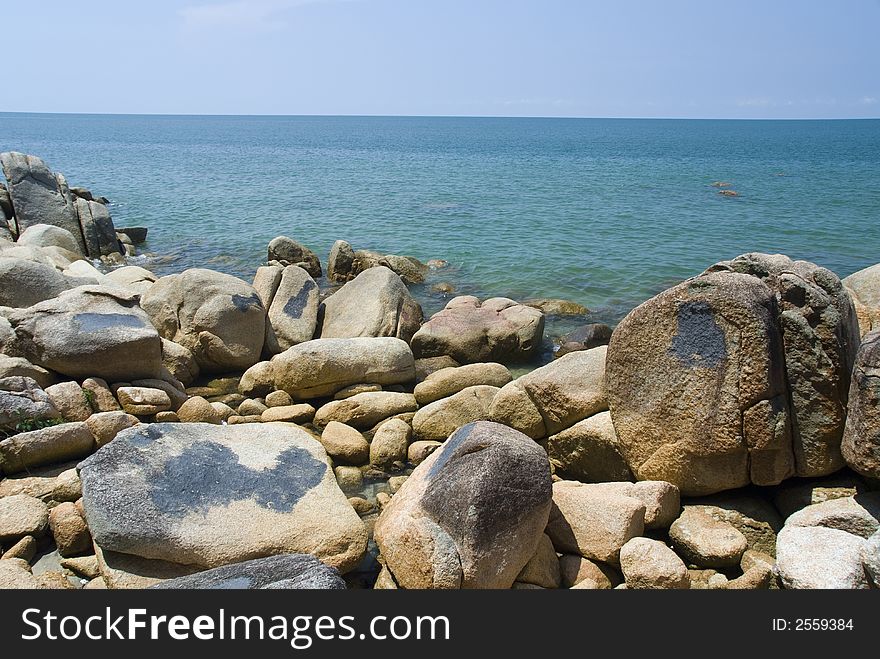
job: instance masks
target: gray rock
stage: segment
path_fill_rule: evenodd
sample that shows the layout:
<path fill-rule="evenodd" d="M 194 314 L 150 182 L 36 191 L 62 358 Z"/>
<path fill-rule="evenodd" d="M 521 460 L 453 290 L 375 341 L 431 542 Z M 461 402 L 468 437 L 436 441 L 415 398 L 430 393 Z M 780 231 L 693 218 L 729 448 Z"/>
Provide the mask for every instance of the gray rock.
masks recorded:
<path fill-rule="evenodd" d="M 123 234 L 129 237 L 133 244 L 137 245 L 146 242 L 148 232 L 148 228 L 144 227 L 122 227 L 116 229 L 117 233 Z M 106 198 L 102 197 L 94 200 L 104 204 L 108 203 Z"/>
<path fill-rule="evenodd" d="M 858 351 L 852 374 L 848 405 L 848 412 L 841 447 L 842 454 L 848 466 L 858 473 L 871 478 L 880 479 L 880 397 L 880 330 L 869 333 L 865 336 Z"/>
<path fill-rule="evenodd" d="M 278 553 L 310 553 L 344 573 L 357 565 L 366 547 L 367 531 L 337 484 L 324 449 L 307 432 L 290 424 L 269 423 L 226 426 L 207 424 L 153 424 L 127 429 L 78 466 L 83 485 L 83 507 L 95 542 L 105 550 L 178 563 L 214 567 Z"/>
<path fill-rule="evenodd" d="M 867 539 L 876 533 L 880 527 L 880 492 L 871 492 L 850 497 L 834 499 L 806 507 L 790 516 L 785 522 L 786 526 L 823 527 L 838 529 Z"/>
<path fill-rule="evenodd" d="M 329 254 L 327 269 L 327 278 L 333 282 L 343 283 L 354 278 L 358 274 L 353 272 L 353 267 L 355 256 L 354 251 L 348 242 L 341 240 L 334 241 L 334 243 Z"/>
<path fill-rule="evenodd" d="M 223 566 L 191 575 L 165 581 L 152 587 L 156 589 L 277 589 L 345 589 L 346 585 L 337 570 L 324 564 L 315 557 L 307 554 L 283 554 Z"/>
<path fill-rule="evenodd" d="M 79 244 L 74 236 L 67 230 L 56 226 L 45 224 L 36 224 L 29 227 L 21 233 L 17 241 L 21 245 L 29 245 L 42 248 L 51 247 L 59 247 L 74 253 L 78 253 L 80 248 Z"/>
<path fill-rule="evenodd" d="M 607 325 L 600 323 L 592 323 L 583 326 L 563 336 L 559 341 L 559 346 L 553 356 L 560 357 L 571 352 L 582 350 L 587 350 L 604 345 L 609 343 L 612 333 L 612 329 Z"/>
<path fill-rule="evenodd" d="M 323 321 L 321 329 L 321 338 L 342 338 L 391 336 L 409 342 L 421 324 L 423 317 L 421 306 L 415 301 L 398 275 L 386 267 L 375 267 L 364 271 L 326 299 L 323 304 Z"/>
<path fill-rule="evenodd" d="M 30 421 L 46 421 L 60 418 L 61 414 L 44 390 L 32 378 L 24 376 L 8 376 L 0 379 L 0 429 L 12 430 L 20 423 Z"/>
<path fill-rule="evenodd" d="M 319 303 L 319 292 L 317 284 L 307 272 L 298 266 L 288 266 L 282 271 L 282 275 L 268 311 L 266 330 L 266 350 L 272 354 L 278 354 L 291 347 L 314 338 L 317 324 Z"/>
<path fill-rule="evenodd" d="M 7 258 L 0 255 L 0 306 L 16 308 L 25 308 L 52 298 L 73 287 L 74 283 L 69 280 L 53 266 L 26 260 L 14 258 Z"/>
<path fill-rule="evenodd" d="M 203 372 L 224 372 L 247 369 L 259 361 L 265 338 L 266 311 L 256 291 L 247 283 L 229 275 L 205 269 L 191 269 L 178 274 L 161 277 L 141 299 L 141 305 L 162 337 L 178 343 L 191 351 Z"/>
<path fill-rule="evenodd" d="M 86 246 L 88 256 L 95 258 L 112 254 L 118 254 L 122 253 L 113 223 L 107 206 L 96 201 L 91 201 L 77 197 L 75 201 L 75 208 Z"/>
<path fill-rule="evenodd" d="M 0 163 L 8 182 L 8 190 L 14 211 L 18 234 L 21 235 L 28 227 L 38 224 L 48 224 L 65 229 L 75 238 L 79 247 L 78 251 L 83 254 L 87 254 L 74 204 L 74 198 L 63 175 L 51 171 L 43 160 L 37 157 L 16 152 L 0 153 Z"/>
<path fill-rule="evenodd" d="M 416 284 L 424 283 L 426 275 L 429 270 L 428 266 L 413 257 L 389 254 L 382 257 L 379 261 L 379 265 L 389 268 L 399 276 L 405 283 Z"/>
<path fill-rule="evenodd" d="M 311 250 L 292 239 L 285 236 L 279 236 L 270 241 L 268 248 L 268 259 L 270 263 L 274 261 L 284 266 L 296 265 L 304 269 L 314 278 L 320 277 L 322 273 L 320 261 L 316 254 Z"/>
<path fill-rule="evenodd" d="M 837 529 L 817 527 L 786 526 L 780 533 L 777 540 L 777 566 L 784 587 L 788 589 L 868 589 L 869 585 L 862 561 L 862 553 L 867 543 L 865 539 Z"/>
<path fill-rule="evenodd" d="M 156 377 L 162 370 L 162 350 L 159 336 L 146 314 L 138 307 L 138 297 L 122 293 L 119 289 L 96 286 L 82 286 L 63 293 L 56 298 L 39 303 L 26 309 L 15 310 L 6 316 L 16 336 L 7 351 L 24 357 L 35 364 L 73 378 L 99 377 L 111 381 Z"/>
<path fill-rule="evenodd" d="M 509 363 L 528 360 L 535 355 L 542 341 L 544 325 L 544 315 L 539 310 L 519 304 L 507 298 L 492 298 L 481 302 L 473 296 L 462 296 L 451 299 L 444 310 L 437 313 L 417 331 L 412 340 L 413 353 L 420 358 L 448 355 L 460 363 L 491 362 Z"/>
<path fill-rule="evenodd" d="M 45 388 L 55 383 L 56 379 L 52 373 L 45 369 L 30 363 L 29 361 L 21 357 L 13 357 L 0 354 L 0 381 L 4 378 L 15 376 L 20 376 L 32 378 L 40 387 Z"/>
<path fill-rule="evenodd" d="M 383 510 L 375 528 L 375 538 L 384 559 L 397 584 L 404 588 L 509 588 L 536 551 L 548 519 L 551 502 L 551 487 L 549 467 L 543 450 L 529 438 L 509 428 L 489 422 L 479 422 L 462 427 L 439 449 L 419 465 Z"/>

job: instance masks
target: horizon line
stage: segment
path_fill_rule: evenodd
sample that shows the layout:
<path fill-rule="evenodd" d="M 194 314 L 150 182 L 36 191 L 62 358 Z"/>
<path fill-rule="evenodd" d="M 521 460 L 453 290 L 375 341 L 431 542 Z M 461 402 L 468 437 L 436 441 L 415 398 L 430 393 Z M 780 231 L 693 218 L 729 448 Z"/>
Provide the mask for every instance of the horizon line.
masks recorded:
<path fill-rule="evenodd" d="M 464 114 L 384 114 L 338 113 L 311 114 L 257 113 L 133 112 L 21 111 L 8 111 L 0 110 L 0 115 L 49 115 L 58 116 L 181 117 L 294 118 L 436 118 L 463 119 L 549 119 L 572 120 L 627 120 L 688 121 L 879 121 L 880 116 L 872 117 L 699 117 L 677 116 L 668 117 L 646 116 L 593 116 L 571 115 L 503 115 L 481 114 L 468 115 Z"/>

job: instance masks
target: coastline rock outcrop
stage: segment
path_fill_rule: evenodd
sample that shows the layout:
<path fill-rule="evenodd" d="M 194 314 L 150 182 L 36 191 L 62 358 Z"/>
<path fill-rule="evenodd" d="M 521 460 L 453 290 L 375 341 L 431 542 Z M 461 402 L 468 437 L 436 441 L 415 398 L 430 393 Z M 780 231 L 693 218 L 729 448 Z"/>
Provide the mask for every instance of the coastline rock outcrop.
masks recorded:
<path fill-rule="evenodd" d="M 290 424 L 273 423 L 233 426 L 202 424 L 152 424 L 123 430 L 116 438 L 78 466 L 83 488 L 83 508 L 95 542 L 103 549 L 181 564 L 213 567 L 279 553 L 310 553 L 343 572 L 353 569 L 360 560 L 367 543 L 367 531 L 337 484 L 327 456 L 320 443 L 303 430 Z"/>
<path fill-rule="evenodd" d="M 266 310 L 253 287 L 238 278 L 218 272 L 198 268 L 159 278 L 141 298 L 140 304 L 162 337 L 180 344 L 192 352 L 202 372 L 223 372 L 247 369 L 259 361 L 265 337 Z"/>
<path fill-rule="evenodd" d="M 401 588 L 509 588 L 535 553 L 542 538 L 551 506 L 551 485 L 549 468 L 543 450 L 528 437 L 512 429 L 488 421 L 463 426 L 437 450 L 419 465 L 383 510 L 375 526 L 375 537 L 385 564 Z"/>
<path fill-rule="evenodd" d="M 471 296 L 459 296 L 451 300 L 443 310 L 433 315 L 413 336 L 412 345 L 414 354 L 420 358 L 448 355 L 461 364 L 479 362 L 495 362 L 508 363 L 528 360 L 535 355 L 542 341 L 544 326 L 544 313 L 506 298 L 490 298 L 481 303 L 478 298 Z"/>

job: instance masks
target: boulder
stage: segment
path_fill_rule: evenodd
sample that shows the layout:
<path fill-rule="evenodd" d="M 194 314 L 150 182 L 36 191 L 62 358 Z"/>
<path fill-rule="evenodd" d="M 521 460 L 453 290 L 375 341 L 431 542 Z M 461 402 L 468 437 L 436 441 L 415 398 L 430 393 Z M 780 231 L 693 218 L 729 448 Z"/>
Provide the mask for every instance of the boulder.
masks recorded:
<path fill-rule="evenodd" d="M 571 481 L 558 481 L 553 484 L 553 505 L 547 527 L 547 533 L 560 553 L 578 554 L 586 558 L 614 565 L 619 565 L 619 553 L 622 546 L 631 539 L 643 534 L 646 507 L 641 500 L 594 485 L 587 485 Z"/>
<path fill-rule="evenodd" d="M 423 320 L 422 307 L 415 301 L 398 275 L 384 267 L 375 267 L 365 271 L 324 300 L 321 338 L 384 337 L 394 337 L 409 342 Z"/>
<path fill-rule="evenodd" d="M 53 508 L 49 513 L 48 522 L 60 556 L 67 557 L 91 551 L 92 546 L 92 539 L 85 521 L 77 506 L 70 502 L 64 502 Z"/>
<path fill-rule="evenodd" d="M 407 459 L 407 451 L 412 435 L 412 429 L 409 424 L 399 418 L 392 418 L 382 423 L 375 432 L 369 448 L 369 463 L 381 469 L 386 469 L 394 467 L 396 463 L 405 463 Z"/>
<path fill-rule="evenodd" d="M 105 550 L 189 565 L 213 567 L 278 553 L 310 553 L 344 573 L 357 565 L 368 543 L 366 530 L 337 484 L 323 447 L 304 430 L 289 424 L 269 424 L 222 426 L 207 424 L 153 424 L 127 429 L 78 466 L 83 484 L 83 508 L 95 542 Z"/>
<path fill-rule="evenodd" d="M 75 501 L 81 498 L 81 485 L 75 469 L 70 463 L 35 469 L 23 474 L 9 475 L 4 479 L 0 480 L 0 498 L 20 494 L 27 494 L 50 504 L 54 502 Z"/>
<path fill-rule="evenodd" d="M 331 248 L 328 259 L 327 270 L 327 277 L 331 282 L 344 283 L 354 278 L 358 273 L 353 273 L 353 266 L 355 258 L 355 254 L 350 244 L 343 240 L 336 240 Z"/>
<path fill-rule="evenodd" d="M 127 253 L 120 244 L 108 207 L 97 201 L 78 198 L 75 201 L 75 207 L 88 255 L 92 258 Z M 131 254 L 135 253 L 132 245 Z"/>
<path fill-rule="evenodd" d="M 875 588 L 880 588 L 880 532 L 877 532 L 868 539 L 862 549 L 862 562 L 866 573 Z"/>
<path fill-rule="evenodd" d="M 449 368 L 456 368 L 461 365 L 446 354 L 442 356 L 415 359 L 416 381 L 420 383 L 433 373 L 442 369 Z"/>
<path fill-rule="evenodd" d="M 800 510 L 811 505 L 838 498 L 852 497 L 870 489 L 858 475 L 852 473 L 841 472 L 832 476 L 816 479 L 788 481 L 777 487 L 773 497 L 773 504 L 784 519 Z"/>
<path fill-rule="evenodd" d="M 563 554 L 559 559 L 561 582 L 561 587 L 566 588 L 578 587 L 582 589 L 611 589 L 620 582 L 620 578 L 610 566 L 598 563 L 574 554 Z"/>
<path fill-rule="evenodd" d="M 583 326 L 563 336 L 559 340 L 559 345 L 554 354 L 555 357 L 560 357 L 571 352 L 582 350 L 589 350 L 593 348 L 608 344 L 612 334 L 612 329 L 607 325 L 600 323 L 592 323 Z"/>
<path fill-rule="evenodd" d="M 6 560 L 14 558 L 19 558 L 29 563 L 35 557 L 38 547 L 37 541 L 34 536 L 28 535 L 20 539 L 0 556 L 0 560 Z"/>
<path fill-rule="evenodd" d="M 852 297 L 858 316 L 860 331 L 862 336 L 873 330 L 880 330 L 880 264 L 876 264 L 855 273 L 843 279 L 842 283 Z"/>
<path fill-rule="evenodd" d="M 124 386 L 117 389 L 116 394 L 124 411 L 135 416 L 149 416 L 172 409 L 172 403 L 168 394 L 164 390 L 148 387 L 130 387 Z"/>
<path fill-rule="evenodd" d="M 433 402 L 453 395 L 469 387 L 484 385 L 500 388 L 511 382 L 512 375 L 506 366 L 496 363 L 476 363 L 459 367 L 445 368 L 430 373 L 416 386 L 413 392 L 419 405 L 426 405 Z"/>
<path fill-rule="evenodd" d="M 48 224 L 67 230 L 75 239 L 80 253 L 88 254 L 74 204 L 74 198 L 63 174 L 52 172 L 43 160 L 37 157 L 16 152 L 0 153 L 0 163 L 8 183 L 7 188 L 13 209 L 18 235 L 22 234 L 31 226 L 39 224 Z"/>
<path fill-rule="evenodd" d="M 498 395 L 500 388 L 486 385 L 479 385 L 466 388 L 452 396 L 435 401 L 417 410 L 413 419 L 413 435 L 420 440 L 444 441 L 459 428 L 469 423 L 488 420 L 493 399 Z"/>
<path fill-rule="evenodd" d="M 229 275 L 205 269 L 191 269 L 158 280 L 141 299 L 141 304 L 162 337 L 180 344 L 192 352 L 201 370 L 205 372 L 224 372 L 247 369 L 259 361 L 265 337 L 266 311 L 255 290 L 248 283 Z"/>
<path fill-rule="evenodd" d="M 834 528 L 787 526 L 779 534 L 777 544 L 777 566 L 782 583 L 786 589 L 868 589 L 869 585 L 862 562 L 862 553 L 867 542 L 864 538 Z"/>
<path fill-rule="evenodd" d="M 809 506 L 788 517 L 785 522 L 785 526 L 822 527 L 838 529 L 866 539 L 875 534 L 880 528 L 880 492 L 871 492 L 855 496 L 830 500 Z"/>
<path fill-rule="evenodd" d="M 34 467 L 61 462 L 85 456 L 95 449 L 95 440 L 88 427 L 84 422 L 73 422 L 46 427 L 28 432 L 20 433 L 0 441 L 0 469 L 7 474 L 13 474 Z"/>
<path fill-rule="evenodd" d="M 156 377 L 162 370 L 162 354 L 160 338 L 147 315 L 138 307 L 138 298 L 107 287 L 97 286 L 82 286 L 64 292 L 57 297 L 27 308 L 12 311 L 7 316 L 15 335 L 8 349 L 36 364 L 72 378 L 98 377 L 111 381 Z"/>
<path fill-rule="evenodd" d="M 267 260 L 271 263 L 276 262 L 284 266 L 295 265 L 300 267 L 315 279 L 322 275 L 320 260 L 314 252 L 292 239 L 285 236 L 280 236 L 275 238 L 269 243 Z"/>
<path fill-rule="evenodd" d="M 49 524 L 49 510 L 44 502 L 34 497 L 24 494 L 18 494 L 0 498 L 0 543 L 6 544 L 9 540 L 16 541 L 25 536 L 40 536 L 44 534 Z"/>
<path fill-rule="evenodd" d="M 519 304 L 507 298 L 492 298 L 481 302 L 474 296 L 459 296 L 451 300 L 442 311 L 435 314 L 413 336 L 412 345 L 415 356 L 421 358 L 448 355 L 460 363 L 491 362 L 506 363 L 528 361 L 538 352 L 543 337 L 544 315 L 539 310 Z"/>
<path fill-rule="evenodd" d="M 666 530 L 679 516 L 681 511 L 680 496 L 678 489 L 672 484 L 662 481 L 640 481 L 635 483 L 623 482 L 609 482 L 593 484 L 592 490 L 615 495 L 629 497 L 641 501 L 645 507 L 644 526 L 645 530 Z"/>
<path fill-rule="evenodd" d="M 222 421 L 221 417 L 211 404 L 204 398 L 199 396 L 195 396 L 187 399 L 177 410 L 177 414 L 180 422 L 220 424 Z"/>
<path fill-rule="evenodd" d="M 407 460 L 413 465 L 418 465 L 425 461 L 431 454 L 443 445 L 443 442 L 433 441 L 414 441 L 409 446 L 407 450 Z"/>
<path fill-rule="evenodd" d="M 269 408 L 276 407 L 281 407 L 293 405 L 293 400 L 290 395 L 283 391 L 279 390 L 272 392 L 265 396 L 265 403 Z"/>
<path fill-rule="evenodd" d="M 551 540 L 546 534 L 542 535 L 535 553 L 517 577 L 516 583 L 529 584 L 543 588 L 552 589 L 560 588 L 561 582 L 561 575 L 560 562 Z"/>
<path fill-rule="evenodd" d="M 424 283 L 427 274 L 429 270 L 428 266 L 417 259 L 413 257 L 389 254 L 382 257 L 379 261 L 378 265 L 383 266 L 391 270 L 401 278 L 405 282 L 411 284 L 419 284 Z"/>
<path fill-rule="evenodd" d="M 609 412 L 604 411 L 587 418 L 560 432 L 549 437 L 547 443 L 548 454 L 557 474 L 567 480 L 575 480 L 586 482 L 631 481 L 633 477 L 626 462 L 621 454 L 618 441 Z"/>
<path fill-rule="evenodd" d="M 259 383 L 266 379 L 265 371 L 269 370 L 275 388 L 283 390 L 298 400 L 328 396 L 349 385 L 364 383 L 390 385 L 411 382 L 415 376 L 413 355 L 408 345 L 402 340 L 390 337 L 362 338 L 344 339 L 318 339 L 297 345 L 272 358 L 269 368 L 261 367 L 261 374 L 253 373 L 250 380 Z M 248 376 L 247 372 L 241 381 L 240 392 L 246 393 L 244 389 Z"/>
<path fill-rule="evenodd" d="M 628 589 L 688 589 L 690 585 L 690 577 L 686 566 L 674 551 L 658 540 L 640 537 L 631 539 L 620 549 L 620 564 Z"/>
<path fill-rule="evenodd" d="M 848 403 L 848 412 L 841 444 L 841 452 L 848 466 L 859 474 L 875 479 L 880 479 L 880 403 L 880 335 L 880 331 L 874 331 L 865 336 L 858 351 L 852 374 Z"/>
<path fill-rule="evenodd" d="M 121 410 L 117 411 L 99 412 L 89 417 L 86 421 L 86 425 L 94 437 L 96 445 L 99 448 L 113 440 L 119 432 L 136 425 L 140 422 L 136 417 Z"/>
<path fill-rule="evenodd" d="M 12 357 L 4 354 L 0 354 L 0 380 L 9 377 L 19 376 L 31 378 L 43 389 L 55 383 L 56 379 L 52 373 L 45 369 L 30 363 L 29 361 L 21 357 Z"/>
<path fill-rule="evenodd" d="M 110 589 L 146 589 L 164 581 L 188 575 L 200 571 L 200 566 L 184 565 L 167 561 L 148 559 L 133 555 L 104 550 L 95 543 L 95 555 L 101 579 L 105 583 L 104 587 Z"/>
<path fill-rule="evenodd" d="M 162 352 L 162 361 L 163 365 L 173 377 L 185 385 L 192 384 L 199 377 L 201 370 L 197 361 L 193 353 L 185 347 L 168 339 L 161 338 Z"/>
<path fill-rule="evenodd" d="M 313 278 L 303 269 L 297 266 L 289 266 L 283 269 L 282 274 L 268 310 L 265 348 L 271 354 L 278 354 L 297 344 L 313 339 L 316 331 L 319 305 L 319 289 Z"/>
<path fill-rule="evenodd" d="M 282 275 L 285 269 L 282 265 L 271 265 L 269 266 L 261 266 L 257 268 L 252 285 L 260 299 L 265 309 L 269 309 L 280 284 Z"/>
<path fill-rule="evenodd" d="M 115 231 L 119 234 L 123 234 L 129 238 L 133 244 L 137 245 L 146 242 L 148 233 L 148 228 L 144 227 L 120 227 Z M 105 204 L 110 203 L 104 196 L 94 200 Z"/>
<path fill-rule="evenodd" d="M 112 391 L 106 381 L 100 378 L 86 378 L 82 384 L 82 388 L 94 412 L 109 412 L 122 410 Z"/>
<path fill-rule="evenodd" d="M 515 428 L 535 439 L 540 439 L 559 432 L 582 420 L 608 408 L 604 372 L 605 368 L 606 348 L 602 346 L 588 351 L 581 351 L 564 356 L 515 380 L 503 388 L 493 402 L 490 413 L 492 420 Z"/>
<path fill-rule="evenodd" d="M 30 377 L 16 375 L 0 378 L 0 430 L 13 430 L 20 424 L 36 422 L 43 422 L 60 419 L 61 413 L 54 405 L 45 391 Z"/>
<path fill-rule="evenodd" d="M 315 415 L 316 410 L 312 405 L 304 403 L 299 404 L 282 406 L 269 407 L 261 413 L 261 418 L 262 422 L 288 422 L 300 424 L 311 422 Z"/>
<path fill-rule="evenodd" d="M 81 248 L 77 240 L 71 232 L 60 227 L 46 224 L 36 224 L 28 227 L 18 238 L 17 242 L 22 245 L 29 245 L 42 248 L 49 247 L 59 247 L 71 252 L 78 253 Z"/>
<path fill-rule="evenodd" d="M 720 522 L 728 523 L 738 530 L 746 539 L 749 549 L 758 551 L 771 557 L 775 556 L 776 536 L 783 526 L 783 520 L 772 504 L 762 497 L 740 492 L 730 492 L 708 497 L 688 500 L 685 504 L 685 508 L 696 508 Z"/>
<path fill-rule="evenodd" d="M 146 293 L 159 278 L 147 269 L 137 266 L 125 266 L 111 270 L 105 275 L 106 279 L 123 288 L 137 294 L 142 295 Z"/>
<path fill-rule="evenodd" d="M 364 483 L 363 473 L 359 467 L 348 465 L 342 465 L 334 467 L 334 472 L 337 482 L 342 490 L 347 493 L 352 492 L 358 492 L 362 487 Z M 358 513 L 362 514 L 357 505 L 352 503 Z M 371 509 L 373 504 L 369 504 Z M 351 497 L 348 501 L 352 502 Z"/>
<path fill-rule="evenodd" d="M 536 551 L 546 525 L 551 503 L 551 485 L 549 467 L 543 450 L 525 435 L 491 422 L 479 422 L 462 427 L 439 449 L 419 465 L 383 510 L 375 526 L 375 538 L 387 566 L 398 585 L 404 588 L 509 588 Z"/>
<path fill-rule="evenodd" d="M 85 421 L 92 413 L 90 399 L 83 388 L 75 382 L 70 381 L 48 386 L 45 391 L 50 400 L 65 421 Z"/>
<path fill-rule="evenodd" d="M 39 583 L 30 570 L 26 561 L 12 559 L 14 560 L 0 560 L 0 590 L 7 589 L 13 589 L 17 590 L 28 589 L 39 589 Z"/>
<path fill-rule="evenodd" d="M 317 410 L 313 422 L 316 427 L 322 428 L 332 421 L 341 422 L 362 430 L 370 429 L 381 421 L 396 415 L 415 411 L 418 407 L 414 397 L 410 394 L 383 391 L 362 393 L 343 400 L 329 402 Z"/>
<path fill-rule="evenodd" d="M 152 587 L 156 589 L 173 589 L 178 590 L 201 589 L 345 589 L 346 585 L 336 569 L 326 565 L 313 556 L 306 554 L 283 554 L 236 563 L 165 581 Z"/>
<path fill-rule="evenodd" d="M 717 519 L 698 507 L 685 507 L 684 511 L 678 519 L 673 522 L 669 530 L 669 537 L 675 550 L 691 564 L 705 568 L 725 568 L 739 565 L 741 557 L 748 547 L 746 537 L 731 524 Z"/>
<path fill-rule="evenodd" d="M 369 459 L 370 445 L 361 433 L 353 427 L 334 421 L 330 421 L 323 430 L 320 441 L 327 453 L 336 461 L 351 465 L 362 465 L 367 463 Z"/>
<path fill-rule="evenodd" d="M 65 291 L 73 287 L 74 283 L 63 275 L 54 266 L 22 259 L 5 257 L 6 252 L 0 252 L 0 306 L 16 308 L 25 308 L 56 297 Z"/>

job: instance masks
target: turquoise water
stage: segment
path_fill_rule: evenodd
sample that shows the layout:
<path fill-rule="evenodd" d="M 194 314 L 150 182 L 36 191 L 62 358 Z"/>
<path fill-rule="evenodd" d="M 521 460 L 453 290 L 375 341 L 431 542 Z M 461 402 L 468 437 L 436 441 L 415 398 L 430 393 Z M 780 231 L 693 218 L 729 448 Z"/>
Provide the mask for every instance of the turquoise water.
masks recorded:
<path fill-rule="evenodd" d="M 275 235 L 286 234 L 310 246 L 325 260 L 332 242 L 341 237 L 357 247 L 450 261 L 450 267 L 434 274 L 432 282 L 449 281 L 463 294 L 570 298 L 591 308 L 589 319 L 616 322 L 632 307 L 676 281 L 698 273 L 713 262 L 753 250 L 784 253 L 816 262 L 844 276 L 880 260 L 880 121 L 740 121 L 449 118 L 126 116 L 0 114 L 0 149 L 37 153 L 72 182 L 109 197 L 116 226 L 149 226 L 150 266 L 162 274 L 193 266 L 211 267 L 249 279 L 265 256 L 265 246 Z M 416 290 L 430 313 L 445 300 L 425 286 Z M 739 197 L 722 197 L 710 183 L 728 181 Z"/>

